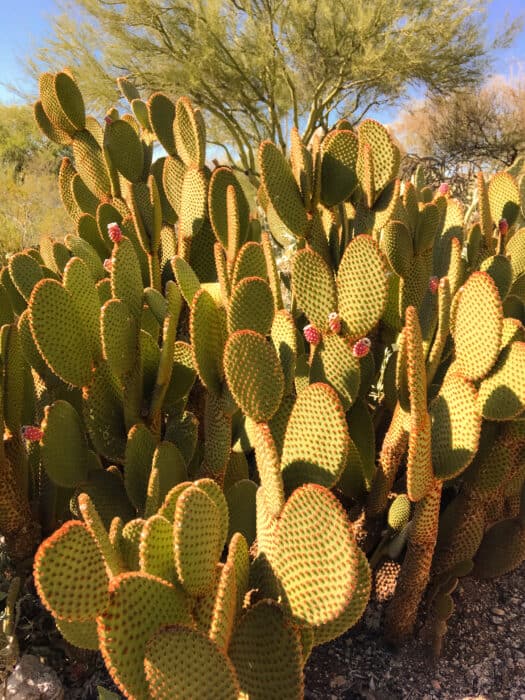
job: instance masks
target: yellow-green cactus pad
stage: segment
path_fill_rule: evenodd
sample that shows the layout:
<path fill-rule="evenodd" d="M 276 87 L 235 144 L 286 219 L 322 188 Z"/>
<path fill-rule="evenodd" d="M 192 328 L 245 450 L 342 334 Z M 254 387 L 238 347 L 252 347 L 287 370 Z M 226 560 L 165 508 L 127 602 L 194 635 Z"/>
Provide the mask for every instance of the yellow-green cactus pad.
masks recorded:
<path fill-rule="evenodd" d="M 84 182 L 98 199 L 103 201 L 107 201 L 111 189 L 110 182 L 102 150 L 93 135 L 88 130 L 83 130 L 75 133 L 73 141 L 73 152 L 75 160 L 75 164 L 79 174 Z"/>
<path fill-rule="evenodd" d="M 337 283 L 340 316 L 346 327 L 348 335 L 354 338 L 365 336 L 378 322 L 382 315 L 386 305 L 388 289 L 388 284 L 385 264 L 377 244 L 371 237 L 364 235 L 358 235 L 347 247 L 340 264 Z"/>
<path fill-rule="evenodd" d="M 178 583 L 172 550 L 173 532 L 172 523 L 160 515 L 153 515 L 146 522 L 141 532 L 139 548 L 139 562 L 140 570 L 169 582 Z"/>
<path fill-rule="evenodd" d="M 217 482 L 210 478 L 200 478 L 193 484 L 206 493 L 216 505 L 220 515 L 220 535 L 218 549 L 218 558 L 221 554 L 226 543 L 229 527 L 229 516 L 228 505 L 223 492 Z"/>
<path fill-rule="evenodd" d="M 152 468 L 157 468 L 159 475 L 159 496 L 162 502 L 171 489 L 178 484 L 187 480 L 187 473 L 185 461 L 180 451 L 176 445 L 167 441 L 163 441 L 157 446 L 153 455 L 152 462 Z"/>
<path fill-rule="evenodd" d="M 488 187 L 488 197 L 492 221 L 497 225 L 500 219 L 504 218 L 510 226 L 514 224 L 518 216 L 520 207 L 520 195 L 519 188 L 514 178 L 509 173 L 503 172 L 499 172 L 494 175 L 489 182 Z"/>
<path fill-rule="evenodd" d="M 297 335 L 295 326 L 292 315 L 287 310 L 281 309 L 275 313 L 271 330 L 271 338 L 279 358 L 285 379 L 286 393 L 291 392 L 293 385 L 297 355 Z"/>
<path fill-rule="evenodd" d="M 344 409 L 335 391 L 326 384 L 317 383 L 311 385 L 299 394 L 292 410 L 285 435 L 281 464 L 283 479 L 287 492 L 291 493 L 296 487 L 309 482 L 313 482 L 329 488 L 336 484 L 345 467 L 348 458 L 349 440 Z M 330 441 L 325 440 L 330 433 Z"/>
<path fill-rule="evenodd" d="M 78 414 L 71 404 L 66 401 L 59 400 L 46 407 L 42 426 L 43 432 L 41 443 L 41 454 L 43 463 L 47 473 L 53 482 L 63 487 L 75 488 L 79 482 L 87 479 L 88 461 L 88 448 L 82 423 Z"/>
<path fill-rule="evenodd" d="M 198 700 L 205 698 L 213 698 L 217 700 L 238 700 L 240 689 L 234 668 L 229 658 L 206 634 L 182 625 L 172 625 L 164 628 L 155 634 L 148 642 L 145 653 L 144 664 L 150 697 L 156 700 L 173 700 L 177 699 Z"/>
<path fill-rule="evenodd" d="M 148 99 L 147 106 L 149 119 L 156 136 L 160 143 L 169 155 L 174 155 L 176 151 L 175 138 L 173 131 L 173 124 L 175 117 L 175 106 L 171 99 L 161 92 L 155 92 Z"/>
<path fill-rule="evenodd" d="M 179 256 L 176 256 L 172 259 L 171 263 L 176 280 L 182 294 L 187 304 L 191 306 L 194 297 L 201 287 L 199 279 L 189 264 L 184 259 Z"/>
<path fill-rule="evenodd" d="M 132 315 L 127 304 L 120 299 L 111 299 L 103 305 L 100 315 L 100 322 L 102 334 L 103 355 L 114 373 L 119 377 L 123 377 L 132 370 L 137 360 L 138 348 L 138 330 L 136 320 Z"/>
<path fill-rule="evenodd" d="M 75 235 L 66 235 L 64 241 L 73 256 L 79 257 L 86 264 L 93 279 L 98 281 L 106 276 L 106 272 L 103 266 L 101 258 L 95 249 L 85 240 Z"/>
<path fill-rule="evenodd" d="M 178 216 L 181 209 L 182 189 L 184 180 L 184 175 L 186 171 L 186 167 L 182 160 L 176 156 L 168 156 L 165 161 L 162 176 L 163 188 L 169 203 Z"/>
<path fill-rule="evenodd" d="M 177 152 L 187 166 L 193 166 L 197 168 L 203 168 L 205 156 L 205 127 L 203 117 L 199 109 L 195 109 L 187 97 L 180 97 L 176 104 L 175 118 L 173 127 Z"/>
<path fill-rule="evenodd" d="M 237 673 L 242 695 L 251 700 L 268 700 L 272 698 L 283 700 L 299 700 L 304 697 L 304 692 L 302 648 L 298 632 L 286 617 L 279 605 L 272 601 L 263 600 L 248 610 L 234 631 L 228 653 Z"/>
<path fill-rule="evenodd" d="M 193 482 L 187 481 L 177 485 L 171 489 L 169 493 L 166 496 L 163 503 L 158 512 L 158 514 L 169 520 L 171 523 L 174 520 L 177 501 L 180 496 Z"/>
<path fill-rule="evenodd" d="M 124 455 L 126 440 L 126 428 L 124 414 L 122 391 L 117 382 L 107 363 L 101 363 L 93 373 L 91 384 L 83 389 L 83 412 L 85 424 L 88 430 L 90 437 L 97 452 L 112 461 L 122 462 Z"/>
<path fill-rule="evenodd" d="M 341 336 L 332 333 L 324 335 L 322 341 L 316 346 L 310 368 L 310 383 L 322 382 L 330 385 L 337 393 L 345 410 L 348 410 L 358 395 L 361 379 L 360 361 L 353 355 L 351 345 Z"/>
<path fill-rule="evenodd" d="M 249 588 L 250 562 L 250 555 L 247 541 L 241 533 L 235 533 L 230 541 L 228 549 L 228 561 L 232 561 L 235 569 L 236 589 L 237 595 L 236 620 L 240 617 L 243 606 L 245 596 Z"/>
<path fill-rule="evenodd" d="M 284 376 L 274 347 L 261 335 L 253 331 L 246 330 L 233 333 L 227 341 L 224 353 L 224 366 L 229 388 L 236 402 L 240 406 L 244 413 L 257 422 L 268 421 L 276 412 L 282 399 L 284 388 Z"/>
<path fill-rule="evenodd" d="M 504 348 L 491 372 L 481 383 L 479 391 L 479 407 L 484 418 L 491 420 L 509 420 L 519 415 L 525 409 L 525 342 L 514 342 Z"/>
<path fill-rule="evenodd" d="M 438 207 L 433 203 L 428 203 L 422 209 L 418 217 L 417 226 L 415 234 L 415 246 L 416 252 L 421 252 L 430 248 L 433 244 L 439 228 L 439 214 Z"/>
<path fill-rule="evenodd" d="M 374 191 L 376 196 L 382 190 L 395 178 L 398 172 L 400 163 L 400 152 L 385 127 L 377 121 L 370 119 L 366 119 L 360 123 L 358 131 L 359 142 L 368 144 L 371 148 L 371 153 L 373 161 L 373 177 Z"/>
<path fill-rule="evenodd" d="M 60 72 L 55 74 L 45 73 L 40 77 L 39 86 L 42 105 L 49 120 L 60 130 L 72 135 L 78 130 L 85 129 L 85 111 L 83 99 L 79 89 L 73 78 L 67 72 Z"/>
<path fill-rule="evenodd" d="M 78 521 L 68 521 L 50 537 L 41 544 L 35 556 L 34 567 L 35 586 L 40 597 L 47 609 L 60 619 L 83 621 L 93 619 L 105 609 L 109 600 L 108 591 L 108 578 L 103 558 L 95 541 L 84 525 Z"/>
<path fill-rule="evenodd" d="M 335 619 L 343 613 L 356 589 L 358 578 L 358 550 L 348 518 L 336 497 L 323 487 L 316 484 L 308 484 L 295 490 L 287 501 L 277 524 L 272 562 L 283 590 L 283 601 L 295 624 L 301 627 L 308 625 L 317 627 Z"/>
<path fill-rule="evenodd" d="M 408 277 L 411 270 L 414 254 L 414 248 L 412 238 L 408 229 L 402 221 L 390 221 L 383 229 L 380 242 L 381 248 L 385 254 L 393 270 L 401 277 Z"/>
<path fill-rule="evenodd" d="M 96 620 L 92 619 L 85 621 L 69 621 L 62 619 L 55 619 L 55 623 L 62 636 L 71 644 L 81 649 L 87 649 L 93 651 L 99 651 Z"/>
<path fill-rule="evenodd" d="M 509 258 L 504 255 L 495 255 L 484 260 L 480 267 L 480 270 L 488 273 L 495 282 L 501 299 L 504 300 L 510 289 L 512 282 L 512 267 Z"/>
<path fill-rule="evenodd" d="M 321 201 L 327 207 L 331 207 L 346 200 L 355 189 L 358 183 L 356 169 L 358 150 L 358 141 L 356 136 L 351 130 L 337 130 L 330 131 L 323 141 L 321 147 Z"/>
<path fill-rule="evenodd" d="M 78 485 L 70 503 L 71 512 L 78 517 L 82 516 L 77 504 L 78 496 L 82 493 L 87 494 L 95 504 L 98 513 L 105 527 L 109 528 L 114 517 L 118 515 L 125 523 L 136 516 L 136 511 L 128 498 L 120 472 L 96 468 L 89 471 L 87 479 Z"/>
<path fill-rule="evenodd" d="M 268 335 L 274 318 L 274 304 L 272 292 L 267 282 L 258 277 L 244 277 L 232 290 L 228 310 L 227 322 L 229 334 L 241 330 L 249 329 L 257 332 L 264 336 Z"/>
<path fill-rule="evenodd" d="M 267 195 L 278 217 L 295 236 L 301 237 L 305 236 L 308 225 L 307 213 L 302 198 L 291 169 L 280 149 L 269 141 L 264 141 L 259 148 L 259 162 L 263 185 Z"/>
<path fill-rule="evenodd" d="M 245 479 L 237 482 L 231 487 L 225 495 L 228 505 L 229 515 L 229 528 L 228 539 L 231 539 L 236 532 L 241 533 L 250 546 L 256 538 L 256 502 L 257 484 L 249 479 Z"/>
<path fill-rule="evenodd" d="M 267 279 L 267 271 L 265 255 L 261 244 L 253 241 L 249 241 L 242 246 L 236 257 L 231 277 L 231 283 L 233 287 L 246 277 L 259 277 L 263 279 Z"/>
<path fill-rule="evenodd" d="M 269 426 L 265 423 L 260 423 L 255 425 L 255 447 L 257 467 L 261 484 L 264 488 L 266 502 L 268 510 L 272 517 L 277 518 L 281 511 L 285 501 L 284 492 L 284 488 L 281 471 L 279 455 Z"/>
<path fill-rule="evenodd" d="M 221 519 L 219 511 L 212 499 L 203 491 L 195 485 L 183 491 L 177 500 L 174 521 L 174 558 L 179 579 L 187 592 L 195 596 L 202 595 L 211 589 L 213 584 L 215 568 L 218 561 L 218 552 L 221 533 Z"/>
<path fill-rule="evenodd" d="M 137 320 L 140 321 L 143 307 L 143 287 L 142 278 L 139 261 L 132 244 L 128 239 L 124 238 L 114 248 L 112 261 L 111 282 L 112 294 L 114 298 L 122 299 L 128 306 L 130 311 Z"/>
<path fill-rule="evenodd" d="M 78 500 L 79 511 L 89 532 L 95 540 L 104 560 L 108 577 L 111 578 L 124 571 L 125 567 L 124 562 L 110 540 L 105 526 L 100 517 L 95 505 L 87 493 L 79 493 Z"/>
<path fill-rule="evenodd" d="M 60 129 L 57 125 L 52 123 L 44 110 L 42 102 L 40 100 L 34 103 L 33 112 L 36 123 L 44 135 L 50 140 L 63 145 L 69 145 L 71 142 L 71 136 L 66 132 Z"/>
<path fill-rule="evenodd" d="M 509 240 L 505 248 L 505 255 L 510 259 L 514 280 L 525 272 L 525 228 L 520 228 Z"/>
<path fill-rule="evenodd" d="M 161 626 L 178 623 L 189 626 L 193 624 L 190 612 L 189 599 L 180 588 L 143 572 L 127 572 L 119 575 L 111 580 L 109 587 L 109 604 L 104 612 L 97 619 L 100 648 L 106 666 L 117 687 L 129 697 L 148 698 L 148 689 L 144 672 L 144 660 L 147 642 Z"/>
<path fill-rule="evenodd" d="M 209 634 L 210 639 L 215 642 L 222 651 L 227 651 L 235 620 L 237 609 L 237 592 L 236 573 L 234 563 L 232 559 L 228 559 L 222 568 L 219 580 L 212 613 Z"/>
<path fill-rule="evenodd" d="M 356 624 L 365 612 L 370 597 L 372 581 L 371 570 L 366 556 L 362 550 L 358 549 L 358 578 L 356 588 L 347 606 L 339 617 L 332 621 L 315 628 L 314 633 L 314 644 L 319 645 L 333 640 L 339 637 Z"/>
<path fill-rule="evenodd" d="M 410 518 L 411 510 L 411 504 L 409 498 L 404 494 L 399 494 L 394 500 L 389 507 L 388 516 L 388 526 L 395 531 L 400 531 L 406 526 Z"/>
<path fill-rule="evenodd" d="M 55 280 L 46 279 L 40 281 L 33 290 L 30 301 L 30 326 L 39 351 L 51 370 L 64 381 L 75 386 L 82 386 L 90 384 L 93 358 L 89 351 L 90 345 L 87 335 L 82 325 L 82 320 L 68 291 Z"/>
<path fill-rule="evenodd" d="M 238 213 L 240 237 L 242 243 L 246 238 L 249 220 L 249 206 L 243 190 L 232 170 L 228 167 L 219 167 L 214 170 L 211 176 L 208 193 L 208 210 L 211 223 L 215 236 L 225 250 L 228 250 L 228 227 L 226 201 L 226 194 L 229 186 L 234 187 L 235 191 Z"/>
<path fill-rule="evenodd" d="M 26 252 L 20 252 L 13 255 L 9 258 L 8 265 L 10 276 L 15 286 L 27 303 L 34 287 L 44 276 L 41 266 L 38 263 L 31 255 Z"/>
<path fill-rule="evenodd" d="M 223 376 L 222 358 L 223 354 L 223 335 L 222 324 L 218 308 L 212 296 L 206 290 L 200 289 L 194 297 L 191 305 L 190 326 L 191 342 L 195 367 L 204 386 L 211 392 L 220 395 Z"/>
<path fill-rule="evenodd" d="M 432 460 L 435 476 L 442 480 L 454 478 L 460 474 L 471 462 L 478 448 L 481 425 L 481 417 L 478 405 L 477 393 L 472 383 L 467 379 L 458 374 L 452 374 L 447 376 L 438 395 L 431 405 L 430 412 L 432 423 Z"/>
<path fill-rule="evenodd" d="M 328 265 L 319 254 L 309 248 L 298 252 L 294 255 L 292 265 L 292 285 L 293 293 L 299 307 L 305 314 L 312 325 L 319 331 L 323 333 L 328 329 L 329 314 L 338 310 L 337 293 L 332 271 Z"/>
<path fill-rule="evenodd" d="M 495 283 L 487 272 L 474 272 L 458 292 L 458 302 L 451 322 L 456 352 L 457 369 L 466 377 L 473 380 L 480 379 L 487 375 L 495 363 L 500 349 L 503 320 L 503 314 L 501 302 Z"/>
<path fill-rule="evenodd" d="M 179 216 L 179 235 L 185 239 L 190 239 L 198 234 L 203 226 L 207 211 L 207 184 L 204 172 L 196 168 L 189 168 L 185 171 L 181 194 L 181 200 Z M 187 260 L 187 255 L 182 254 Z"/>
<path fill-rule="evenodd" d="M 429 415 L 425 412 L 421 417 L 410 416 L 410 430 L 408 438 L 407 473 L 407 493 L 410 500 L 417 502 L 429 493 L 433 485 L 433 477 L 431 457 L 431 423 Z"/>
<path fill-rule="evenodd" d="M 124 465 L 125 463 L 124 480 L 126 490 L 131 501 L 138 510 L 142 510 L 145 504 L 147 485 L 157 441 L 148 428 L 144 424 L 140 423 L 131 428 L 128 434 L 125 452 Z"/>
<path fill-rule="evenodd" d="M 112 164 L 119 172 L 123 177 L 132 182 L 137 182 L 141 180 L 144 167 L 144 154 L 142 142 L 131 125 L 121 119 L 117 119 L 106 125 L 104 136 L 104 144 L 109 154 Z"/>

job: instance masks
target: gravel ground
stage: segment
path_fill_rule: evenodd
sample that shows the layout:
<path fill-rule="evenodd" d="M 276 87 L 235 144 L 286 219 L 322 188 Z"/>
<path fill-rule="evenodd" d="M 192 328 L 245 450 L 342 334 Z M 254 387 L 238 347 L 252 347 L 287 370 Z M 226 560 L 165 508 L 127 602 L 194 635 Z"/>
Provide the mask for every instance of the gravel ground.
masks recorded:
<path fill-rule="evenodd" d="M 523 594 L 525 579 L 525 563 L 517 570 L 494 581 L 478 581 L 468 578 L 462 579 L 453 595 L 457 610 L 450 619 L 441 659 L 433 659 L 417 639 L 395 653 L 382 643 L 379 627 L 384 606 L 372 601 L 362 621 L 344 636 L 313 651 L 306 669 L 305 700 L 525 700 L 525 598 Z"/>

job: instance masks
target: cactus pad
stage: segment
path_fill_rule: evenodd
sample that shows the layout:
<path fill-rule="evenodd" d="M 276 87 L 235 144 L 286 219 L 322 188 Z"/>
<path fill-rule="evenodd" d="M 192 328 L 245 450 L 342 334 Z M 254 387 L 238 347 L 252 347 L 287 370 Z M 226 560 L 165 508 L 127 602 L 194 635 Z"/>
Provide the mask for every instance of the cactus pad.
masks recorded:
<path fill-rule="evenodd" d="M 194 296 L 191 308 L 190 325 L 190 330 L 194 360 L 194 365 L 202 382 L 208 390 L 219 395 L 221 391 L 221 384 L 223 376 L 222 361 L 223 345 L 222 326 L 218 308 L 212 297 L 206 290 L 202 289 Z"/>
<path fill-rule="evenodd" d="M 269 334 L 274 315 L 274 304 L 272 292 L 267 282 L 258 277 L 244 277 L 232 290 L 228 310 L 228 329 L 230 333 L 240 330 L 250 329 L 259 333 L 264 336 Z"/>
<path fill-rule="evenodd" d="M 312 250 L 308 249 L 297 252 L 293 258 L 292 269 L 292 287 L 298 305 L 303 311 L 312 325 L 322 332 L 328 330 L 328 317 L 331 312 L 337 311 L 337 294 L 333 274 L 330 268 L 320 255 Z"/>
<path fill-rule="evenodd" d="M 492 420 L 509 420 L 520 414 L 525 409 L 525 342 L 513 342 L 502 350 L 501 354 L 491 372 L 481 383 L 479 391 L 479 407 L 484 418 Z"/>
<path fill-rule="evenodd" d="M 310 383 L 323 382 L 328 384 L 336 390 L 345 410 L 348 410 L 358 395 L 361 378 L 360 363 L 353 353 L 350 344 L 341 336 L 334 334 L 324 335 L 321 342 L 316 346 L 310 369 Z"/>

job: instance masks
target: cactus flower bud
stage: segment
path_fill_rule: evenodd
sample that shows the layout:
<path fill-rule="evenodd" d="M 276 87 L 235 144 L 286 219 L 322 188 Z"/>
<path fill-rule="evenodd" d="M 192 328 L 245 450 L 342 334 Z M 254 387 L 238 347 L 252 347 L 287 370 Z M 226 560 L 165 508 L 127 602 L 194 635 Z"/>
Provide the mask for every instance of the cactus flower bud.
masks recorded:
<path fill-rule="evenodd" d="M 123 236 L 122 232 L 117 222 L 112 223 L 108 224 L 107 228 L 108 230 L 108 234 L 110 238 L 113 243 L 118 243 L 122 240 Z"/>
<path fill-rule="evenodd" d="M 336 334 L 340 333 L 341 329 L 341 321 L 338 313 L 334 311 L 328 315 L 328 324 L 331 331 Z"/>
<path fill-rule="evenodd" d="M 499 231 L 502 236 L 505 236 L 508 232 L 509 226 L 507 220 L 503 218 L 499 220 L 498 227 Z"/>
<path fill-rule="evenodd" d="M 106 271 L 110 273 L 112 272 L 113 264 L 113 263 L 112 259 L 108 258 L 109 259 L 105 259 L 103 263 L 103 266 Z"/>
<path fill-rule="evenodd" d="M 450 187 L 448 183 L 444 182 L 442 183 L 441 183 L 438 189 L 439 196 L 440 195 L 445 196 L 449 194 L 450 190 Z"/>
<path fill-rule="evenodd" d="M 110 123 L 111 125 L 113 121 L 110 116 L 105 116 L 104 119 L 105 123 L 109 125 Z"/>
<path fill-rule="evenodd" d="M 353 345 L 352 352 L 354 357 L 361 358 L 367 355 L 370 350 L 371 342 L 369 338 L 365 337 L 360 339 Z"/>
<path fill-rule="evenodd" d="M 43 436 L 43 432 L 39 426 L 28 425 L 24 425 L 21 429 L 22 438 L 31 442 L 39 442 Z"/>
<path fill-rule="evenodd" d="M 303 328 L 303 333 L 306 340 L 310 343 L 316 345 L 321 341 L 321 335 L 320 331 L 310 324 Z"/>
<path fill-rule="evenodd" d="M 438 290 L 440 281 L 438 277 L 436 276 L 432 276 L 429 281 L 429 287 L 428 285 L 429 290 L 432 294 L 436 294 L 437 290 Z"/>

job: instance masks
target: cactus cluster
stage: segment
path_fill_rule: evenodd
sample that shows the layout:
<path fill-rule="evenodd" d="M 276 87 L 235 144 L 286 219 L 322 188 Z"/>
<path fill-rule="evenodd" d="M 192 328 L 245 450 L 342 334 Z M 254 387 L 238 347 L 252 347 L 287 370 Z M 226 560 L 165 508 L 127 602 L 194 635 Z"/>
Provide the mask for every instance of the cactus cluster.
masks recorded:
<path fill-rule="evenodd" d="M 439 649 L 453 605 L 452 593 L 460 576 L 500 576 L 525 558 L 525 183 L 504 172 L 478 181 L 476 217 L 442 187 L 433 193 L 418 170 L 412 183 L 398 180 L 400 154 L 385 127 L 367 119 L 354 131 L 345 120 L 306 147 L 293 129 L 289 159 L 270 141 L 259 146 L 258 212 L 250 212 L 249 200 L 231 168 L 206 166 L 206 136 L 203 115 L 184 97 L 175 102 L 158 92 L 144 102 L 129 80 L 118 82 L 131 113 L 110 110 L 102 124 L 85 113 L 82 97 L 70 73 L 43 74 L 34 116 L 48 138 L 71 146 L 75 161 L 63 159 L 58 186 L 74 233 L 42 238 L 39 247 L 14 254 L 0 273 L 1 422 L 4 428 L 0 528 L 16 557 L 29 556 L 45 534 L 34 561 L 37 590 L 65 638 L 78 647 L 101 650 L 110 674 L 127 697 L 139 698 L 205 697 L 302 698 L 302 670 L 312 647 L 335 638 L 355 624 L 365 609 L 374 579 L 376 598 L 389 601 L 385 617 L 386 636 L 398 643 L 413 632 L 420 604 L 428 588 L 428 624 L 435 649 Z M 290 275 L 283 276 L 276 263 L 276 250 L 291 243 Z M 167 154 L 152 161 L 155 141 Z"/>

